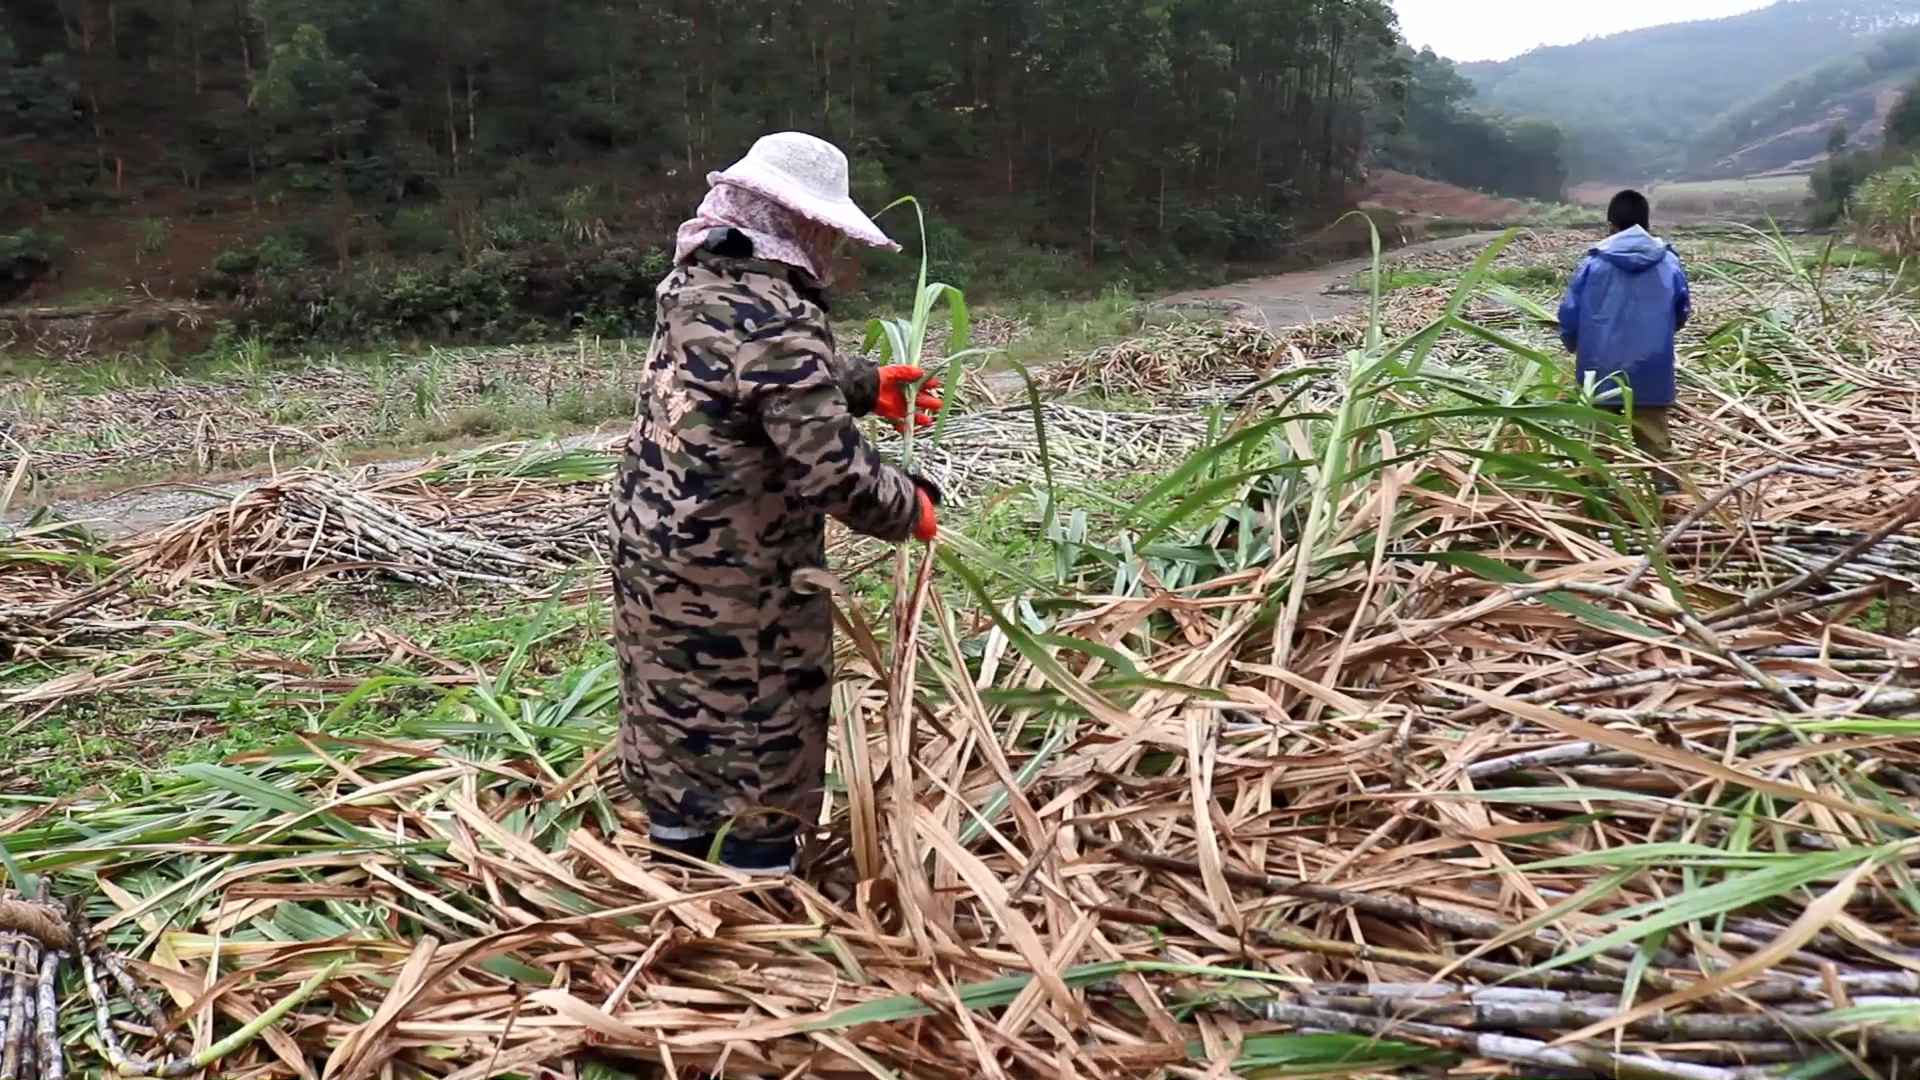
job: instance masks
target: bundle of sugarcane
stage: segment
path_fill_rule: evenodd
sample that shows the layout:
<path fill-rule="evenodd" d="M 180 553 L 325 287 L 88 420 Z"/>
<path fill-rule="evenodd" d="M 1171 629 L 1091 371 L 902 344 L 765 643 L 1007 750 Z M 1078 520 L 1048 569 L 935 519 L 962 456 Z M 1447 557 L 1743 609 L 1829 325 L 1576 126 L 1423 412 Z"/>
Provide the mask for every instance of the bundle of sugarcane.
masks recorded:
<path fill-rule="evenodd" d="M 407 583 L 444 585 L 460 581 L 513 586 L 558 569 L 558 563 L 475 533 L 486 531 L 472 517 L 456 518 L 459 494 L 397 479 L 359 488 L 348 479 L 313 470 L 297 470 L 240 495 L 230 503 L 128 544 L 132 568 L 175 587 L 195 578 L 265 581 L 300 575 L 305 581 L 342 573 L 375 572 Z M 531 499 L 552 505 L 537 485 L 514 485 L 514 494 L 488 504 L 489 511 Z M 547 533 L 520 533 L 521 540 L 537 540 L 550 554 L 577 548 L 577 542 Z M 576 492 L 566 494 L 568 520 L 583 516 L 586 508 Z"/>
<path fill-rule="evenodd" d="M 143 986 L 130 974 L 126 960 L 89 931 L 84 921 L 65 908 L 7 893 L 0 897 L 0 1075 L 12 1080 L 63 1080 L 68 1074 L 68 1056 L 62 1041 L 62 1005 L 73 1005 L 73 999 L 61 1000 L 62 973 L 77 959 L 94 1023 L 89 1045 L 121 1077 L 181 1077 L 200 1073 L 251 1042 L 307 999 L 320 982 L 289 994 L 232 1035 L 197 1052 Z M 160 1042 L 177 1056 L 155 1062 L 127 1053 L 125 1036 Z"/>
<path fill-rule="evenodd" d="M 0 1075 L 13 1080 L 62 1080 L 66 1075 L 66 1058 L 59 1039 L 58 991 L 62 964 L 77 951 L 78 943 L 65 911 L 51 905 L 27 901 L 10 891 L 0 898 Z"/>
<path fill-rule="evenodd" d="M 1285 360 L 1285 345 L 1264 328 L 1246 321 L 1206 322 L 1184 320 L 1150 328 L 1141 336 L 1049 365 L 1036 379 L 1042 392 L 1054 396 L 1092 392 L 1108 398 L 1143 395 L 1156 397 L 1186 385 L 1209 380 L 1225 372 L 1270 369 Z"/>
<path fill-rule="evenodd" d="M 1050 400 L 1042 403 L 1037 417 L 1031 404 L 1011 405 L 950 414 L 936 436 L 920 435 L 915 442 L 915 466 L 962 504 L 978 492 L 1043 481 L 1049 469 L 1058 469 L 1080 480 L 1129 473 L 1179 459 L 1207 437 L 1207 419 L 1202 415 L 1185 410 L 1109 411 Z M 898 461 L 900 436 L 882 431 L 876 440 L 881 452 Z"/>
<path fill-rule="evenodd" d="M 1807 587 L 1827 591 L 1885 582 L 1896 583 L 1905 589 L 1920 589 L 1920 536 L 1897 534 L 1876 537 L 1865 531 L 1824 524 L 1768 521 L 1744 522 L 1738 535 L 1717 527 L 1696 527 L 1682 532 L 1673 546 L 1674 556 L 1714 563 L 1727 572 L 1741 572 L 1759 580 L 1769 575 L 1808 575 Z"/>

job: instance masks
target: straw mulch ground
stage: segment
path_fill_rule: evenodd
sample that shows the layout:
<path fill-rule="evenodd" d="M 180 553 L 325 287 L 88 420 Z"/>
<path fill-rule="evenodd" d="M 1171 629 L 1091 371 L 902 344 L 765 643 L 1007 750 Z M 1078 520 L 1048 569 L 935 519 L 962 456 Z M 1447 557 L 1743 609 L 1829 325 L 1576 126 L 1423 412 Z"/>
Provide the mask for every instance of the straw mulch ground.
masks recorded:
<path fill-rule="evenodd" d="M 287 371 L 258 358 L 235 357 L 226 367 L 200 378 L 179 378 L 136 369 L 100 388 L 75 389 L 72 375 L 10 378 L 0 390 L 0 429 L 9 436 L 0 447 L 0 468 L 11 469 L 24 457 L 38 479 L 54 482 L 83 480 L 103 472 L 198 473 L 289 456 L 294 457 L 410 433 L 417 437 L 456 438 L 473 434 L 464 428 L 537 413 L 593 424 L 631 400 L 643 345 L 581 341 L 562 345 L 436 350 L 422 356 L 334 358 Z"/>
<path fill-rule="evenodd" d="M 846 595 L 832 815 L 800 880 L 744 881 L 651 851 L 607 761 L 618 676 L 605 664 L 540 678 L 517 660 L 385 740 L 327 739 L 184 771 L 141 800 L 33 807 L 0 825 L 8 848 L 84 902 L 82 935 L 109 941 L 173 1001 L 179 1038 L 123 1025 L 95 1036 L 149 1062 L 198 1054 L 280 1002 L 286 1013 L 225 1053 L 221 1076 L 1112 1077 L 1478 1075 L 1758 1080 L 1788 1075 L 1913 1077 L 1920 1055 L 1920 928 L 1910 871 L 1920 853 L 1920 646 L 1854 623 L 1920 573 L 1920 453 L 1899 433 L 1920 403 L 1889 366 L 1728 404 L 1698 385 L 1680 425 L 1692 488 L 1656 526 L 1634 531 L 1550 478 L 1521 483 L 1472 447 L 1444 441 L 1404 456 L 1379 432 L 1381 466 L 1339 492 L 1328 544 L 1313 550 L 1268 542 L 1298 527 L 1279 502 L 1142 551 L 1105 593 L 1033 590 L 1023 602 L 956 610 L 945 587 L 978 572 L 965 559 L 915 550 L 899 567 L 889 626 Z M 1206 567 L 1188 582 L 1143 568 Z M 70 1020 L 72 1046 L 95 1024 Z"/>
<path fill-rule="evenodd" d="M 1384 1071 L 1437 1056 L 1546 1069 L 1724 1080 L 1834 1052 L 1879 1076 L 1908 1075 L 1920 1038 L 1860 1015 L 1920 1001 L 1920 932 L 1896 896 L 1913 857 L 1920 754 L 1908 733 L 1864 718 L 1911 711 L 1914 647 L 1813 619 L 1811 603 L 1861 603 L 1866 592 L 1809 582 L 1740 597 L 1700 620 L 1677 611 L 1657 575 L 1591 540 L 1588 522 L 1472 483 L 1462 462 L 1419 462 L 1460 482 L 1458 491 L 1405 488 L 1352 521 L 1356 534 L 1390 513 L 1536 579 L 1512 588 L 1408 552 L 1380 551 L 1310 589 L 1291 655 L 1276 657 L 1270 607 L 1285 560 L 1250 567 L 1204 588 L 1091 601 L 1062 631 L 1106 648 L 1055 646 L 1035 662 L 990 629 L 978 679 L 959 685 L 940 638 L 978 630 L 932 604 L 916 649 L 887 666 L 850 656 L 840 698 L 862 739 L 836 767 L 850 789 L 874 794 L 841 806 L 840 846 L 816 852 L 815 887 L 691 871 L 648 849 L 603 760 L 611 675 L 520 693 L 517 734 L 340 744 L 199 772 L 159 867 L 112 835 L 80 836 L 54 812 L 11 827 L 22 843 L 98 869 L 111 898 L 94 928 L 140 939 L 144 973 L 199 1019 L 245 1020 L 325 967 L 329 977 L 277 1038 L 248 1047 L 228 1071 L 506 1075 L 595 1055 L 737 1076 L 1146 1076 L 1234 1061 Z M 1879 497 L 1824 477 L 1775 473 L 1730 495 L 1728 549 L 1803 551 L 1859 574 L 1871 564 L 1836 557 L 1915 515 L 1916 462 Z M 1117 651 L 1163 685 L 1121 709 L 1091 687 Z M 1682 581 L 1703 580 L 1720 526 L 1676 531 Z M 1843 531 L 1804 547 L 1792 531 L 1741 528 L 1814 512 Z M 1007 692 L 1045 681 L 1082 699 L 1077 720 Z M 90 829 L 154 827 L 132 807 L 94 811 Z M 932 572 L 920 563 L 911 595 L 925 603 Z M 925 688 L 921 713 L 888 686 Z"/>

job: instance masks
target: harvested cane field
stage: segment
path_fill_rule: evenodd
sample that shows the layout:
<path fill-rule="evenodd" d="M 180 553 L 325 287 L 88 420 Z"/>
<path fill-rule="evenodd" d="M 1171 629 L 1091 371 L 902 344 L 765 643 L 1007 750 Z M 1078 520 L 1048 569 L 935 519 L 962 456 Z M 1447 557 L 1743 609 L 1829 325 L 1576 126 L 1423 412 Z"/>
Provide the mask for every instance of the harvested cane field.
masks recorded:
<path fill-rule="evenodd" d="M 650 849 L 608 756 L 617 712 L 597 539 L 613 456 L 599 447 L 505 446 L 379 474 L 297 469 L 198 517 L 113 542 L 42 518 L 9 534 L 0 579 L 6 746 L 1 838 L 15 900 L 0 905 L 0 1074 L 267 1077 L 1620 1077 L 1722 1080 L 1920 1076 L 1920 646 L 1906 636 L 1906 591 L 1920 580 L 1920 311 L 1881 270 L 1808 268 L 1807 254 L 1766 235 L 1685 240 L 1698 313 L 1683 340 L 1680 495 L 1661 502 L 1620 423 L 1581 404 L 1550 324 L 1551 273 L 1569 271 L 1591 237 L 1524 233 L 1487 251 L 1428 256 L 1366 316 L 1300 330 L 1180 322 L 1012 381 L 972 378 L 942 428 L 911 451 L 955 492 L 942 542 L 902 553 L 840 536 L 826 576 L 843 618 L 830 803 L 799 880 L 745 880 Z"/>

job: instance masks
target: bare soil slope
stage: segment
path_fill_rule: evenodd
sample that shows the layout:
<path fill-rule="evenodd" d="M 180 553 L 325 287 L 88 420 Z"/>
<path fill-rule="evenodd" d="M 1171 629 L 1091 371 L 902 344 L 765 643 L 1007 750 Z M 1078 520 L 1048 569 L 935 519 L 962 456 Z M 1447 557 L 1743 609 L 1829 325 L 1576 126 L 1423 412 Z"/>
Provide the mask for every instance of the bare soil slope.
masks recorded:
<path fill-rule="evenodd" d="M 1528 217 L 1531 208 L 1525 202 L 1489 196 L 1460 187 L 1389 170 L 1376 170 L 1370 176 L 1360 204 L 1362 209 L 1384 209 L 1421 217 L 1471 222 L 1478 225 L 1504 225 L 1520 223 Z"/>
<path fill-rule="evenodd" d="M 1876 146 L 1889 114 L 1913 73 L 1905 73 L 1839 96 L 1809 101 L 1778 122 L 1753 134 L 1745 143 L 1721 159 L 1687 172 L 1685 180 L 1721 180 L 1784 174 L 1806 174 L 1826 159 L 1829 134 L 1838 126 L 1856 134 L 1856 145 Z"/>

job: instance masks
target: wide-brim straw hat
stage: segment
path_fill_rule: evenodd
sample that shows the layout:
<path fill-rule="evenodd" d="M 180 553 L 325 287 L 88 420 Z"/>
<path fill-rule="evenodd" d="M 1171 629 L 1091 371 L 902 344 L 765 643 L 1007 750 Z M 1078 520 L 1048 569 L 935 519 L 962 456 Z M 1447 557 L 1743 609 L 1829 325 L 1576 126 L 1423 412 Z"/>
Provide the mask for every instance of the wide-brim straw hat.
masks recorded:
<path fill-rule="evenodd" d="M 751 191 L 815 222 L 831 228 L 865 245 L 897 251 L 901 248 L 851 199 L 848 160 L 841 150 L 825 140 L 799 132 L 781 132 L 761 137 L 742 159 L 724 171 L 708 174 L 709 185 L 727 183 Z"/>

